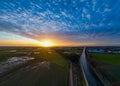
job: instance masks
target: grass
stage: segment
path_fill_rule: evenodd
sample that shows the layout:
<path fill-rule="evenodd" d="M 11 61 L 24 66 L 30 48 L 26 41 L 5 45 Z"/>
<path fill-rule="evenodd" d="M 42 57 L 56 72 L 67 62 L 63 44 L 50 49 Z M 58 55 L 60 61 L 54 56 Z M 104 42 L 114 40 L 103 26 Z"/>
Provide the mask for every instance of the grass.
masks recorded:
<path fill-rule="evenodd" d="M 65 51 L 70 52 L 70 54 L 79 54 L 83 51 L 82 50 L 74 49 L 70 49 Z"/>
<path fill-rule="evenodd" d="M 11 57 L 18 56 L 18 57 L 23 55 L 25 55 L 20 53 L 14 52 L 16 53 L 12 52 L 0 52 L 0 62 L 3 61 L 4 61 Z"/>
<path fill-rule="evenodd" d="M 45 49 L 43 48 L 42 50 L 38 50 L 36 51 L 40 53 L 39 54 L 35 54 L 35 53 L 33 55 L 33 57 L 36 56 L 39 58 L 42 58 L 54 63 L 68 69 L 68 62 L 63 56 L 59 54 L 55 51 L 47 48 Z M 34 52 L 32 49 L 28 49 L 24 50 L 25 49 L 21 50 L 23 49 L 19 50 L 15 51 L 17 52 L 9 52 L 8 50 L 0 51 L 0 62 L 3 61 L 4 61 L 11 57 L 18 56 L 16 57 L 25 56 L 27 55 L 27 53 L 32 52 Z M 26 52 L 26 53 L 25 55 L 24 52 Z"/>
<path fill-rule="evenodd" d="M 35 62 L 28 64 L 29 63 L 25 63 L 29 65 L 27 67 L 25 66 L 22 67 L 13 71 L 7 75 L 5 76 L 1 79 L 0 80 L 0 86 L 54 86 L 52 85 L 59 86 L 68 86 L 68 60 L 66 59 L 60 54 L 53 50 L 49 49 L 42 49 L 40 50 L 34 51 L 30 50 L 26 51 L 22 50 L 24 51 L 20 50 L 15 52 L 4 51 L 0 51 L 0 61 L 3 61 L 14 56 L 17 56 L 18 57 L 22 55 L 23 54 L 21 52 L 32 52 L 31 56 L 36 57 L 36 60 L 34 60 L 38 62 L 33 63 Z M 48 64 L 41 63 L 44 64 L 45 65 L 41 66 L 40 66 L 41 64 L 40 65 L 40 60 L 42 57 L 42 60 L 46 61 L 51 64 L 50 65 Z M 49 65 L 50 68 L 46 67 Z M 27 55 L 28 54 L 24 54 L 23 55 Z M 35 53 L 36 52 L 38 53 Z"/>
<path fill-rule="evenodd" d="M 13 72 L 2 78 L 0 82 L 0 86 L 54 86 L 52 85 L 59 86 L 68 86 L 68 77 L 67 79 L 68 74 L 67 76 L 65 71 L 64 73 L 64 69 L 58 65 L 44 61 L 46 62 L 44 64 L 39 62 L 39 61 L 36 62 L 20 69 Z"/>
<path fill-rule="evenodd" d="M 108 66 L 108 70 L 110 70 L 111 75 L 115 77 L 116 81 L 120 81 L 120 67 L 118 67 L 114 66 L 113 68 L 111 67 L 109 68 Z"/>
<path fill-rule="evenodd" d="M 92 59 L 98 62 L 104 63 L 107 64 L 115 65 L 120 66 L 120 54 L 100 54 L 94 53 L 90 53 L 90 57 L 92 57 Z"/>
<path fill-rule="evenodd" d="M 39 54 L 35 54 L 35 56 L 45 59 L 58 65 L 68 69 L 68 62 L 63 56 L 59 54 L 55 51 L 51 50 L 49 50 L 43 49 L 45 50 L 41 50 Z"/>
<path fill-rule="evenodd" d="M 82 71 L 78 62 L 77 64 L 75 63 L 71 64 L 73 65 L 73 76 L 74 86 L 87 86 L 85 84 L 84 77 L 82 73 Z"/>
<path fill-rule="evenodd" d="M 102 66 L 109 71 L 110 74 L 114 77 L 116 81 L 120 81 L 120 54 L 103 54 L 93 53 L 88 54 L 90 55 L 90 58 L 91 56 L 94 61 L 102 63 Z"/>

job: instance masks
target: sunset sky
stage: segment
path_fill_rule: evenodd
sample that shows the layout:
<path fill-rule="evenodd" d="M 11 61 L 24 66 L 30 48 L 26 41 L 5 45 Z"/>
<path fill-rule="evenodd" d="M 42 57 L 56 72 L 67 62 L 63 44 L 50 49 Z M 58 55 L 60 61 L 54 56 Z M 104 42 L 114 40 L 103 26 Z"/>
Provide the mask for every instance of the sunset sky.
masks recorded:
<path fill-rule="evenodd" d="M 48 40 L 52 42 L 55 46 L 82 46 L 86 45 L 91 46 L 102 46 L 102 45 L 106 46 L 113 45 L 111 46 L 116 46 L 120 45 L 120 0 L 0 0 L 0 46 L 40 46 L 40 43 L 46 40 Z"/>

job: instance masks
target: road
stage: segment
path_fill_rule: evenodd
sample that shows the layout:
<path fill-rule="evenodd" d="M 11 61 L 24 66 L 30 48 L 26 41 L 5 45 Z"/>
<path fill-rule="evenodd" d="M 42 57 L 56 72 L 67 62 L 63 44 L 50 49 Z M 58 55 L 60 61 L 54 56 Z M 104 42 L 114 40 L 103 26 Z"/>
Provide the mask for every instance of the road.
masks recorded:
<path fill-rule="evenodd" d="M 73 86 L 73 71 L 72 66 L 72 62 L 70 60 L 70 64 L 69 75 L 69 86 Z"/>

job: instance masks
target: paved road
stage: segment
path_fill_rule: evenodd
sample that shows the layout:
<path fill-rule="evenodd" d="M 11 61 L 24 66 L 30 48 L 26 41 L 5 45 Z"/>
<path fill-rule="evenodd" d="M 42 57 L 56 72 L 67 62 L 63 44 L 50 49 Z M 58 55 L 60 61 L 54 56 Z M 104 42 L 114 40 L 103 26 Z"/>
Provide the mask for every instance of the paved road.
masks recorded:
<path fill-rule="evenodd" d="M 69 86 L 73 86 L 73 71 L 72 66 L 72 62 L 70 62 L 70 66 L 69 73 Z"/>

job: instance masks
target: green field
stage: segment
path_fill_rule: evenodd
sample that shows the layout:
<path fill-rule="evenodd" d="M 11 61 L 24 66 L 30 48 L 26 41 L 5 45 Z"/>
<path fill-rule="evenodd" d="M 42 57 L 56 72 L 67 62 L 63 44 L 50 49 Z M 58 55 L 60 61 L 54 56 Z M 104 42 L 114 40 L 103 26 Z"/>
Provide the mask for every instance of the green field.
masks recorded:
<path fill-rule="evenodd" d="M 28 50 L 30 49 L 22 50 L 23 49 L 18 50 L 15 52 L 11 52 L 8 50 L 0 51 L 0 62 L 3 62 L 12 57 L 17 57 L 21 58 L 22 56 L 35 57 L 36 59 L 34 61 L 30 62 L 28 62 L 20 67 L 21 68 L 15 68 L 12 70 L 7 74 L 1 78 L 0 79 L 0 86 L 68 86 L 68 78 L 69 68 L 68 59 L 67 59 L 63 56 L 55 51 L 56 50 L 50 49 L 44 48 L 46 49 L 39 49 L 41 50 L 34 49 Z M 28 54 L 31 53 L 30 55 Z"/>
<path fill-rule="evenodd" d="M 43 60 L 41 61 L 37 61 L 30 64 L 14 71 L 13 71 L 2 78 L 0 80 L 0 86 L 54 86 L 52 85 L 59 86 L 67 86 L 68 84 L 68 75 L 66 75 L 66 73 L 63 68 L 58 65 L 52 63 L 48 61 L 43 61 Z"/>
<path fill-rule="evenodd" d="M 116 81 L 120 81 L 120 54 L 101 54 L 95 53 L 91 53 L 89 54 L 92 59 L 97 62 L 101 63 L 101 66 L 106 69 L 107 69 L 110 74 L 114 77 Z"/>
<path fill-rule="evenodd" d="M 0 62 L 3 61 L 4 61 L 10 58 L 11 57 L 15 57 L 16 56 L 21 57 L 19 56 L 24 56 L 26 55 L 21 53 L 15 52 L 1 52 L 0 50 Z"/>
<path fill-rule="evenodd" d="M 90 53 L 90 58 L 91 56 L 93 60 L 94 59 L 96 61 L 108 64 L 120 66 L 120 54 L 100 54 L 94 53 Z"/>
<path fill-rule="evenodd" d="M 50 50 L 44 49 L 45 50 L 41 50 L 38 54 L 34 53 L 34 57 L 35 56 L 38 58 L 42 58 L 54 63 L 62 67 L 67 69 L 68 71 L 68 63 L 67 59 L 64 58 L 66 57 L 64 57 L 55 51 L 54 50 Z"/>
<path fill-rule="evenodd" d="M 83 51 L 82 50 L 74 49 L 70 49 L 72 50 L 68 50 L 66 51 L 71 53 L 69 54 L 79 54 Z"/>
<path fill-rule="evenodd" d="M 18 50 L 15 51 L 17 52 L 9 52 L 8 50 L 4 51 L 6 50 L 2 51 L 0 51 L 0 62 L 3 61 L 7 60 L 8 58 L 16 56 L 21 57 L 21 56 L 25 56 L 28 55 L 23 53 L 25 53 L 34 52 L 32 53 L 34 54 L 30 55 L 38 58 L 42 58 L 46 60 L 50 61 L 59 65 L 63 67 L 68 68 L 68 62 L 63 56 L 59 54 L 55 51 L 50 49 L 47 49 L 37 50 L 37 52 L 40 52 L 36 54 L 36 52 L 32 50 L 29 50 L 25 49 L 27 50 L 22 49 L 24 50 L 20 49 Z"/>

